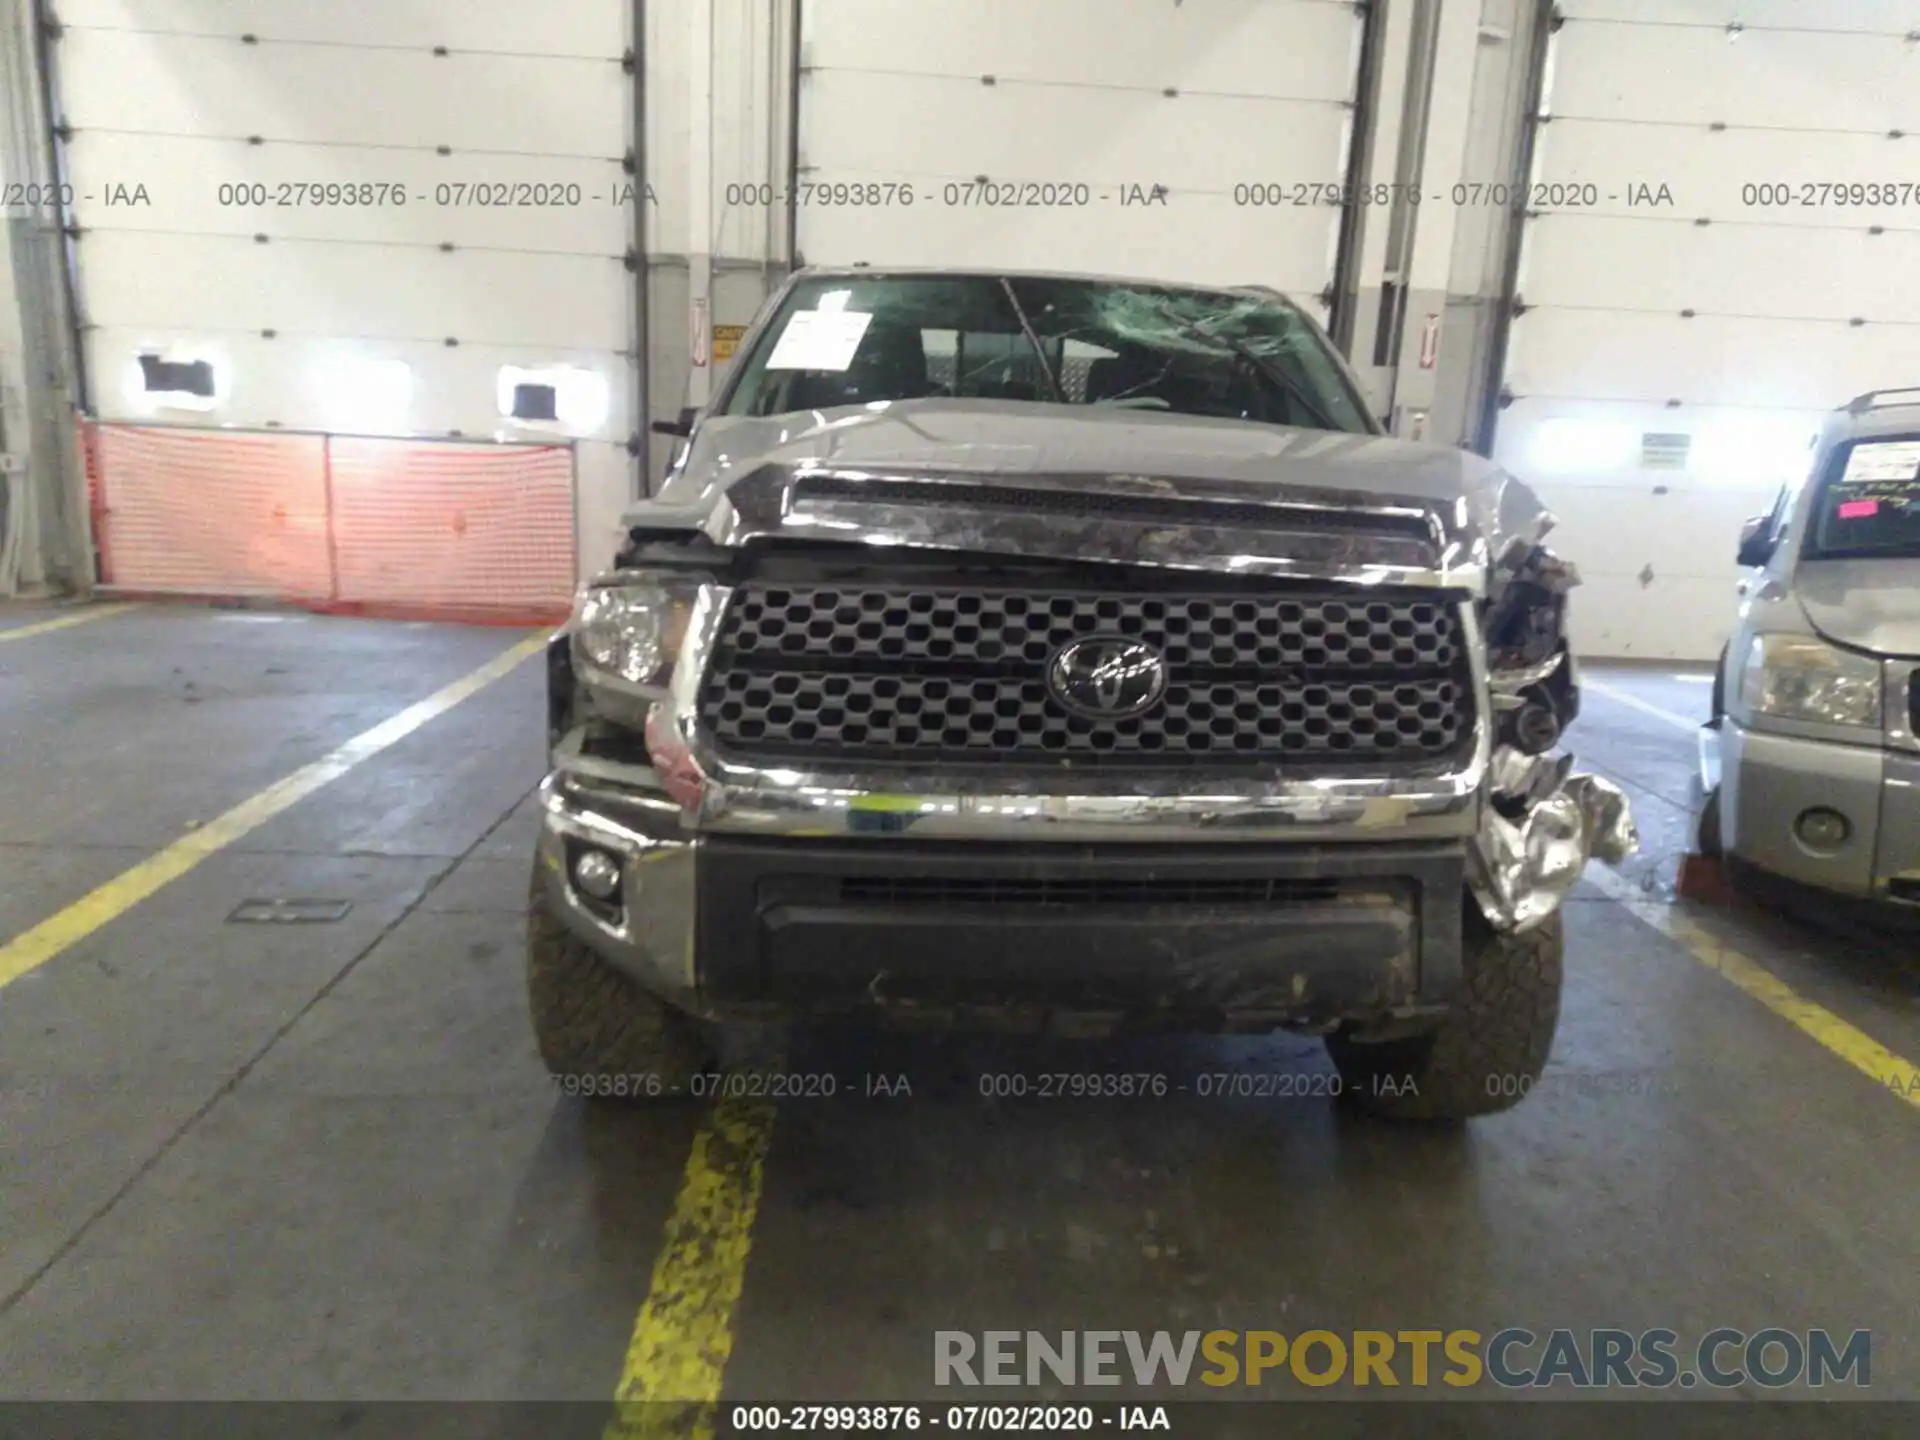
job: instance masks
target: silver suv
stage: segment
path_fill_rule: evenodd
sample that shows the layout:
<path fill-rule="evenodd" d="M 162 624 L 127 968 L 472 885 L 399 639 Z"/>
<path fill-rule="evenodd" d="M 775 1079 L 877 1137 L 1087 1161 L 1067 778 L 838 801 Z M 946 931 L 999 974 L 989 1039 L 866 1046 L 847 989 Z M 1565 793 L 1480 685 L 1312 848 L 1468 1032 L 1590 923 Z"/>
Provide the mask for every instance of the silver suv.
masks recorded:
<path fill-rule="evenodd" d="M 549 654 L 552 761 L 531 899 L 529 989 L 537 1039 L 553 1074 L 585 1093 L 646 1097 L 683 1092 L 724 1021 L 864 1014 L 890 1022 L 1103 1033 L 1136 1025 L 1210 1031 L 1301 1029 L 1326 1036 L 1346 1094 L 1396 1116 L 1460 1116 L 1507 1108 L 1546 1063 L 1558 1014 L 1563 954 L 1557 905 L 1593 851 L 1617 858 L 1633 841 L 1621 796 L 1553 751 L 1579 700 L 1562 622 L 1573 572 L 1538 543 L 1551 521 L 1528 489 L 1474 455 L 1385 438 L 1325 334 L 1279 295 L 1061 275 L 871 271 L 801 271 L 768 304 L 711 405 L 664 428 L 685 441 L 660 495 L 631 509 L 616 567 L 588 584 Z"/>
<path fill-rule="evenodd" d="M 1758 871 L 1853 897 L 1920 907 L 1920 390 L 1863 394 L 1828 417 L 1804 481 L 1783 491 L 1771 514 L 1749 522 L 1741 536 L 1739 562 L 1747 568 L 1737 626 L 1722 660 L 1712 707 L 1719 744 L 1709 747 L 1700 847 Z"/>

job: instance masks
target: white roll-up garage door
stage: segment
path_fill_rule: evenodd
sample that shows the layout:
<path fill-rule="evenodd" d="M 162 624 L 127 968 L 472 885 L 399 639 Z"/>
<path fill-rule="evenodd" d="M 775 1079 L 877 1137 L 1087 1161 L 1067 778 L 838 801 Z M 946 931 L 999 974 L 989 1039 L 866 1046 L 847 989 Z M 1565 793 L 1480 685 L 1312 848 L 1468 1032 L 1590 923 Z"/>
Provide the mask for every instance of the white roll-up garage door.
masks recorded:
<path fill-rule="evenodd" d="M 457 5 L 394 5 L 375 0 L 290 5 L 283 0 L 62 0 L 53 61 L 76 246 L 76 283 L 92 411 L 104 421 L 439 440 L 434 474 L 459 458 L 448 437 L 580 446 L 582 463 L 624 493 L 633 400 L 632 182 L 626 170 L 634 83 L 624 67 L 630 7 L 615 0 L 467 0 Z M 475 514 L 416 516 L 425 529 L 475 544 Z M 276 589 L 274 577 L 239 575 L 232 587 Z M 514 482 L 476 454 L 475 472 Z M 535 474 L 551 477 L 551 460 L 528 453 Z M 141 492 L 176 482 L 145 475 Z M 226 536 L 228 550 L 246 549 L 248 536 Z"/>
<path fill-rule="evenodd" d="M 1527 226 L 1505 385 L 1514 397 L 1499 421 L 1497 458 L 1539 488 L 1564 522 L 1555 542 L 1586 576 L 1574 620 L 1578 645 L 1588 654 L 1713 659 L 1733 621 L 1736 541 L 1741 518 L 1766 510 L 1782 482 L 1802 475 L 1821 415 L 1867 389 L 1920 384 L 1920 59 L 1914 7 L 1890 0 L 1561 0 L 1566 21 L 1554 37 Z"/>
<path fill-rule="evenodd" d="M 798 247 L 808 262 L 1078 270 L 1281 289 L 1326 319 L 1321 296 L 1333 278 L 1363 22 L 1357 5 L 1334 0 L 821 0 L 803 7 L 806 75 L 801 94 Z"/>
<path fill-rule="evenodd" d="M 496 387 L 502 367 L 576 366 L 597 376 L 609 406 L 625 408 L 629 395 L 631 205 L 623 200 L 632 83 L 622 69 L 627 7 L 616 0 L 464 0 L 460 5 L 410 6 L 367 0 L 291 5 L 282 0 L 62 0 L 56 62 L 79 241 L 78 270 L 95 410 L 107 419 L 147 418 L 161 408 L 141 382 L 140 354 L 213 359 L 218 403 L 205 413 L 212 423 L 399 434 L 491 434 L 502 425 Z"/>

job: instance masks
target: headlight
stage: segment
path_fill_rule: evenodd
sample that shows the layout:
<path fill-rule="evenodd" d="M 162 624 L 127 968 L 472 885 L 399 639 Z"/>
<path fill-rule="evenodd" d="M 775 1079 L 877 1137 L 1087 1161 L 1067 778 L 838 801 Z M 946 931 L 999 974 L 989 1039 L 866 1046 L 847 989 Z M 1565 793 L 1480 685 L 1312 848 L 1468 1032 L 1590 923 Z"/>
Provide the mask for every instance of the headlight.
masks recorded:
<path fill-rule="evenodd" d="M 575 607 L 572 644 L 576 667 L 592 678 L 622 682 L 626 687 L 649 688 L 666 685 L 684 639 L 701 582 L 675 577 L 629 578 L 616 573 L 596 580 L 582 591 Z"/>
<path fill-rule="evenodd" d="M 1753 712 L 1777 718 L 1834 725 L 1879 729 L 1882 723 L 1881 668 L 1879 662 L 1841 650 L 1813 637 L 1775 634 L 1755 637 L 1743 668 L 1741 686 L 1741 700 Z"/>

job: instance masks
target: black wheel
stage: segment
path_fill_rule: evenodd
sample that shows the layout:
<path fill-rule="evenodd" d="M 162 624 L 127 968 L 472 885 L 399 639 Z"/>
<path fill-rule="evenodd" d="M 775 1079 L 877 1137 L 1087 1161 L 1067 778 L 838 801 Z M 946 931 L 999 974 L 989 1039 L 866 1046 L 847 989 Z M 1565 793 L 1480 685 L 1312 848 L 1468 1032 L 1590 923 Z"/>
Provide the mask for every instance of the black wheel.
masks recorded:
<path fill-rule="evenodd" d="M 1724 647 L 1714 672 L 1710 695 L 1710 715 L 1712 723 L 1717 724 L 1725 716 L 1725 671 L 1730 647 Z"/>
<path fill-rule="evenodd" d="M 1559 912 L 1534 929 L 1518 936 L 1493 930 L 1470 898 L 1465 906 L 1464 985 L 1456 1006 L 1433 1032 L 1419 1036 L 1367 1045 L 1337 1033 L 1327 1038 L 1328 1051 L 1342 1078 L 1342 1096 L 1366 1111 L 1389 1118 L 1411 1120 L 1461 1119 L 1508 1110 L 1528 1094 L 1547 1064 L 1557 1024 L 1563 978 L 1564 931 Z"/>
<path fill-rule="evenodd" d="M 708 1060 L 710 1051 L 701 1026 L 695 1019 L 645 991 L 575 938 L 549 910 L 537 860 L 529 898 L 527 983 L 531 1017 L 539 1052 L 551 1074 L 567 1093 L 606 1099 L 647 1100 L 685 1095 L 690 1077 Z"/>

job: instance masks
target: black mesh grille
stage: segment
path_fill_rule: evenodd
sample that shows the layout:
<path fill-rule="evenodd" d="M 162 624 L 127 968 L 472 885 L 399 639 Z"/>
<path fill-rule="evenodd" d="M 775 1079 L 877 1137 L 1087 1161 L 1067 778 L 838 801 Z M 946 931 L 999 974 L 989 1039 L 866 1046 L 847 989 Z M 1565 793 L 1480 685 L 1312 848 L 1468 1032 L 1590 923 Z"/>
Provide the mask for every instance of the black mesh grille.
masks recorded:
<path fill-rule="evenodd" d="M 1911 733 L 1920 735 L 1920 670 L 1916 670 L 1910 678 L 1909 687 L 1909 724 Z"/>
<path fill-rule="evenodd" d="M 737 590 L 722 623 L 702 696 L 702 722 L 724 750 L 754 755 L 1040 760 L 1097 756 L 1140 762 L 1183 763 L 1191 759 L 1416 762 L 1455 755 L 1472 738 L 1472 694 L 1457 617 L 1448 605 L 1427 597 L 1274 594 L 1115 594 L 1023 587 L 968 589 L 923 585 L 833 587 L 752 583 Z M 1168 684 L 1156 704 L 1130 718 L 1100 719 L 1070 712 L 1048 691 L 1047 666 L 1063 645 L 1089 636 L 1112 636 L 1153 646 L 1164 660 Z"/>
<path fill-rule="evenodd" d="M 1020 661 L 1022 673 L 1076 637 L 1113 633 L 1154 645 L 1172 670 L 1313 668 L 1366 669 L 1427 667 L 1449 671 L 1458 655 L 1455 620 L 1446 606 L 1433 601 L 1376 601 L 1280 596 L 1111 596 L 1066 592 L 751 587 L 740 591 L 725 624 L 721 643 L 743 659 L 870 658 L 882 661 L 937 661 L 938 667 L 915 666 L 915 674 L 946 673 L 945 664 Z"/>

